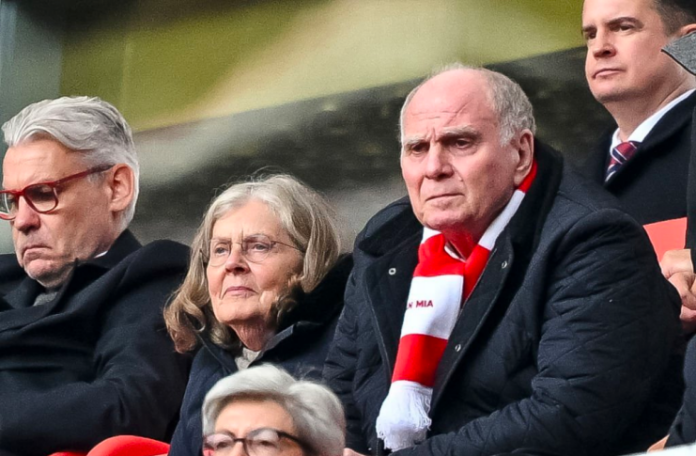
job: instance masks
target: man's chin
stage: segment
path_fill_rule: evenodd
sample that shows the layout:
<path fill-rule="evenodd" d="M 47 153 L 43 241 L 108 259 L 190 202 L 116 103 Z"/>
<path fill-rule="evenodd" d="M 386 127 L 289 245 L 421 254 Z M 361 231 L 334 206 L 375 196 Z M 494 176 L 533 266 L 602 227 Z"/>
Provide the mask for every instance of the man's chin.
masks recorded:
<path fill-rule="evenodd" d="M 47 288 L 54 288 L 60 286 L 68 277 L 70 270 L 70 266 L 63 265 L 59 266 L 50 261 L 37 259 L 25 262 L 24 267 L 25 271 L 29 277 L 38 282 L 43 286 Z"/>

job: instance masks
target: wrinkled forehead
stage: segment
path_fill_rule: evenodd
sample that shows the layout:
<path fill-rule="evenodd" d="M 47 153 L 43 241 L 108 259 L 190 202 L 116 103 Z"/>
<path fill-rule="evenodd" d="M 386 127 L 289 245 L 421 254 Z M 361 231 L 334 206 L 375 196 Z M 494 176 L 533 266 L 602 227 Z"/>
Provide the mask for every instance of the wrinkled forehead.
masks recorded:
<path fill-rule="evenodd" d="M 257 199 L 250 199 L 243 203 L 227 207 L 213 223 L 211 229 L 211 238 L 224 239 L 235 241 L 240 241 L 245 238 L 254 235 L 263 235 L 275 238 L 286 233 L 279 217 L 267 203 Z"/>
<path fill-rule="evenodd" d="M 458 79 L 451 79 L 447 81 L 437 81 L 433 84 L 426 83 L 414 95 L 404 113 L 403 123 L 404 137 L 414 133 L 419 135 L 419 130 L 425 129 L 487 124 L 497 125 L 498 121 L 487 81 L 482 77 L 462 77 Z"/>

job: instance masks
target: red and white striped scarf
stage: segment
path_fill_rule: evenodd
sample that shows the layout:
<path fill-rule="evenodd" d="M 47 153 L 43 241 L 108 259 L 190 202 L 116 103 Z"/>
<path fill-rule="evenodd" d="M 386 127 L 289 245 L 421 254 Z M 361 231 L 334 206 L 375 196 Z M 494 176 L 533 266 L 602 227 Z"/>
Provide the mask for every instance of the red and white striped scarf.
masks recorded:
<path fill-rule="evenodd" d="M 499 235 L 507 225 L 518 209 L 536 174 L 536 162 L 530 172 L 513 194 L 507 205 L 487 229 L 467 259 L 463 261 L 450 250 L 442 233 L 424 227 L 424 231 L 418 254 L 419 259 L 410 288 L 390 390 L 382 405 L 376 424 L 377 435 L 385 441 L 385 446 L 394 451 L 409 447 L 424 440 L 432 419 L 428 417 L 436 371 L 463 304 L 469 296 L 486 266 L 491 251 Z"/>

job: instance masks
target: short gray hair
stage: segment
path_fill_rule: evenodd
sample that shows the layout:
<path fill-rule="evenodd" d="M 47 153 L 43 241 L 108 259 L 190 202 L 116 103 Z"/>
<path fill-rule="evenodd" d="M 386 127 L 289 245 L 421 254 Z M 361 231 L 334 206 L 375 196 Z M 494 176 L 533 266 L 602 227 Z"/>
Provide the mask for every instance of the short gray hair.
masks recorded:
<path fill-rule="evenodd" d="M 446 72 L 462 70 L 469 70 L 477 72 L 484 76 L 488 83 L 488 89 L 493 108 L 497 114 L 499 122 L 500 139 L 503 144 L 511 140 L 515 134 L 525 129 L 529 129 L 534 135 L 536 131 L 536 124 L 533 113 L 533 108 L 529 99 L 520 86 L 509 78 L 501 73 L 479 67 L 468 66 L 458 62 L 445 66 L 433 72 L 420 83 L 407 95 L 400 114 L 400 127 L 401 137 L 403 141 L 403 124 L 406 110 L 415 95 L 422 86 L 432 79 Z"/>
<path fill-rule="evenodd" d="M 199 332 L 207 332 L 214 343 L 229 350 L 238 345 L 238 339 L 228 327 L 217 320 L 212 311 L 205 266 L 215 223 L 233 209 L 240 207 L 253 200 L 257 200 L 267 205 L 278 217 L 283 228 L 297 248 L 303 252 L 303 267 L 301 275 L 296 278 L 296 286 L 306 293 L 311 292 L 321 281 L 335 264 L 340 253 L 340 238 L 334 211 L 322 196 L 290 175 L 279 174 L 268 176 L 260 176 L 251 181 L 234 184 L 215 198 L 208 209 L 192 243 L 190 267 L 182 285 L 165 311 L 165 323 L 178 351 L 183 352 L 193 349 L 197 343 L 196 335 L 189 322 L 191 318 L 197 322 Z M 275 310 L 280 317 L 288 305 L 294 305 L 292 299 L 281 299 Z M 290 297 L 293 290 L 287 290 Z"/>
<path fill-rule="evenodd" d="M 134 174 L 134 196 L 129 206 L 124 212 L 122 221 L 124 230 L 133 218 L 139 190 L 139 165 L 130 127 L 124 118 L 114 106 L 96 97 L 65 97 L 37 102 L 26 107 L 2 126 L 6 144 L 10 147 L 40 139 L 53 139 L 68 149 L 80 154 L 87 166 L 92 167 L 124 163 L 131 168 Z"/>
<path fill-rule="evenodd" d="M 292 419 L 297 437 L 308 445 L 312 453 L 319 456 L 333 456 L 342 454 L 345 444 L 345 418 L 341 403 L 334 393 L 327 387 L 316 382 L 305 380 L 297 380 L 281 368 L 268 364 L 239 371 L 218 381 L 206 395 L 202 409 L 203 433 L 207 435 L 214 432 L 217 418 L 226 406 L 238 400 L 273 401 L 282 407 Z"/>

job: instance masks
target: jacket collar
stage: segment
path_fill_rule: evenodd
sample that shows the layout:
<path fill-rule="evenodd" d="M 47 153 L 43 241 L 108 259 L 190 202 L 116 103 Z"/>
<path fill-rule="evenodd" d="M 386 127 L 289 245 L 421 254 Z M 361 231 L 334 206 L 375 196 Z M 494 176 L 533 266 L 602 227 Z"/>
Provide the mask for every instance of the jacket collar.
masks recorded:
<path fill-rule="evenodd" d="M 535 140 L 535 154 L 538 165 L 537 176 L 516 214 L 499 237 L 489 259 L 488 264 L 462 311 L 455 326 L 442 359 L 439 365 L 433 399 L 433 410 L 437 404 L 440 395 L 456 366 L 467 352 L 472 343 L 492 314 L 501 315 L 521 284 L 529 262 L 539 242 L 543 225 L 555 199 L 563 171 L 563 161 L 559 153 Z M 413 272 L 417 263 L 417 251 L 423 229 L 408 205 L 403 210 L 387 222 L 374 233 L 359 243 L 358 248 L 376 260 L 366 269 L 362 282 L 369 302 L 382 356 L 386 366 L 387 381 L 390 381 L 399 341 L 405 306 Z"/>
<path fill-rule="evenodd" d="M 612 188 L 627 177 L 632 174 L 632 170 L 639 164 L 652 156 L 671 153 L 671 148 L 659 147 L 666 141 L 667 141 L 676 134 L 688 124 L 692 122 L 692 115 L 693 111 L 696 106 L 696 92 L 695 92 L 675 106 L 663 116 L 660 120 L 651 130 L 637 149 L 635 155 L 623 166 L 618 171 L 606 184 L 606 188 Z M 611 136 L 609 136 L 609 142 L 605 144 L 603 158 L 603 167 L 601 171 L 603 177 L 610 160 L 608 150 L 611 143 Z"/>
<path fill-rule="evenodd" d="M 281 321 L 277 332 L 269 342 L 264 351 L 271 350 L 296 332 L 312 331 L 323 327 L 337 316 L 343 308 L 343 296 L 347 280 L 353 265 L 352 255 L 344 255 L 339 260 L 314 290 L 306 294 L 302 294 L 298 299 L 298 304 L 287 312 Z"/>
<path fill-rule="evenodd" d="M 77 281 L 88 283 L 91 277 L 96 277 L 116 265 L 131 253 L 139 248 L 140 244 L 127 229 L 117 239 L 107 253 L 98 258 L 81 262 L 76 262 L 68 278 L 60 288 L 56 297 L 51 302 L 34 308 L 33 303 L 38 295 L 45 290 L 38 282 L 25 275 L 15 288 L 2 297 L 4 306 L 0 306 L 0 310 L 6 310 L 0 323 L 0 331 L 26 324 L 49 313 L 58 303 L 62 301 L 70 288 Z"/>
<path fill-rule="evenodd" d="M 280 323 L 278 331 L 271 339 L 257 360 L 261 360 L 266 352 L 269 352 L 289 338 L 296 334 L 310 332 L 322 328 L 338 315 L 343 307 L 343 296 L 347 280 L 353 265 L 352 255 L 347 254 L 341 256 L 334 266 L 316 288 L 309 293 L 298 296 L 298 304 L 287 313 Z M 233 355 L 228 351 L 210 341 L 206 334 L 196 333 L 203 348 L 209 351 L 212 356 L 229 372 L 233 372 L 237 370 Z"/>

